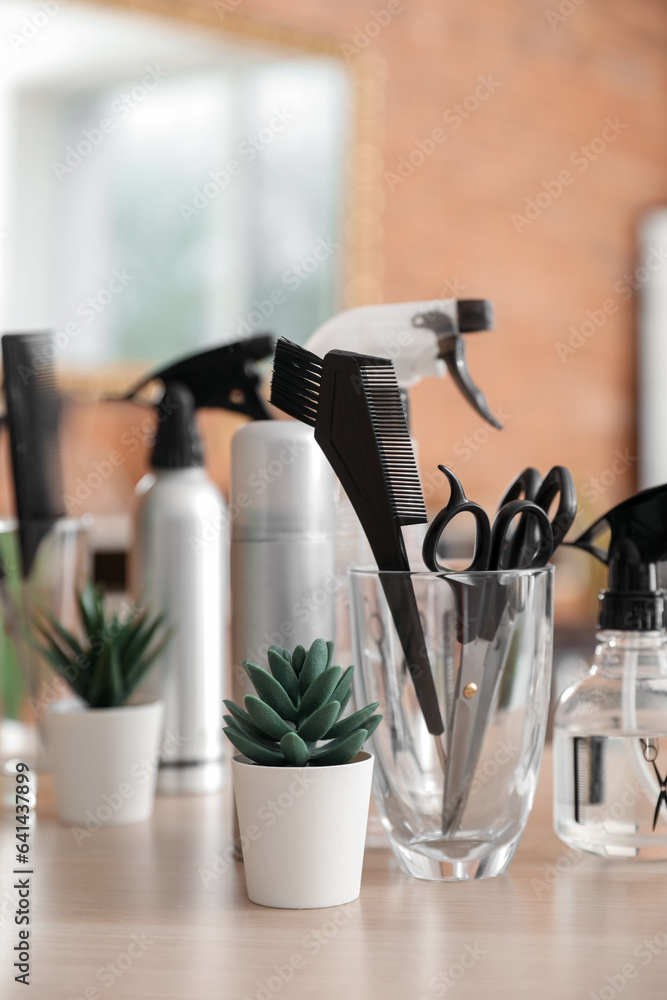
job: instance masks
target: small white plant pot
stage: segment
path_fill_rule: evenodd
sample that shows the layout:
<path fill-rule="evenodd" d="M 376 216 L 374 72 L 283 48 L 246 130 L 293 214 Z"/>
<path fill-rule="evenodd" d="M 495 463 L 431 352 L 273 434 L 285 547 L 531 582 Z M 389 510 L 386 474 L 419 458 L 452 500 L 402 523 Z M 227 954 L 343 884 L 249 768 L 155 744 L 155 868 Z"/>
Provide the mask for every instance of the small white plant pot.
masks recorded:
<path fill-rule="evenodd" d="M 341 766 L 277 767 L 257 765 L 242 755 L 232 757 L 232 772 L 239 822 L 248 896 L 253 903 L 276 908 L 314 908 L 340 906 L 359 897 L 374 758 L 369 752 L 362 751 L 350 762 Z"/>
<path fill-rule="evenodd" d="M 162 702 L 103 709 L 90 709 L 77 699 L 67 699 L 49 704 L 47 711 L 47 733 L 53 768 L 57 812 L 59 820 L 66 825 L 80 825 L 91 831 L 101 826 L 121 825 L 144 821 L 152 815 L 164 710 Z"/>

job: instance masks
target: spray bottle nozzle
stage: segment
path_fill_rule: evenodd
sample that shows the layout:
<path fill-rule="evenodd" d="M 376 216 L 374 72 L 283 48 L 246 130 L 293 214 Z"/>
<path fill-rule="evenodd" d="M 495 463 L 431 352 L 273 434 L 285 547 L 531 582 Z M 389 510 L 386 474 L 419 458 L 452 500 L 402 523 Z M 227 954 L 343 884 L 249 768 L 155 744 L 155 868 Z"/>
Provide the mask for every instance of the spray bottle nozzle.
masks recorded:
<path fill-rule="evenodd" d="M 261 376 L 257 368 L 257 362 L 274 353 L 274 338 L 268 334 L 260 334 L 254 337 L 222 345 L 181 359 L 163 368 L 154 371 L 140 381 L 125 398 L 130 399 L 153 380 L 160 379 L 165 383 L 176 382 L 187 387 L 193 395 L 195 408 L 205 407 L 222 408 L 243 414 L 257 420 L 270 419 L 269 413 L 260 392 Z"/>
<path fill-rule="evenodd" d="M 332 349 L 343 349 L 392 359 L 400 388 L 406 390 L 428 376 L 443 377 L 447 369 L 464 396 L 484 419 L 499 429 L 503 426 L 494 416 L 483 393 L 473 382 L 467 367 L 462 334 L 493 329 L 492 304 L 487 300 L 440 299 L 356 307 L 338 314 L 323 324 L 306 342 L 306 348 L 322 358 Z"/>
<path fill-rule="evenodd" d="M 667 559 L 667 484 L 642 491 L 618 505 L 593 524 L 576 540 L 570 544 L 587 552 L 609 567 L 608 587 L 601 595 L 600 624 L 602 628 L 630 631 L 643 631 L 661 629 L 666 626 L 666 605 L 667 593 L 659 586 L 658 564 Z"/>
<path fill-rule="evenodd" d="M 196 425 L 194 396 L 187 386 L 174 382 L 168 382 L 165 387 L 165 393 L 157 409 L 158 415 L 158 425 L 150 465 L 155 469 L 183 469 L 203 466 L 203 451 L 201 439 Z"/>
<path fill-rule="evenodd" d="M 456 319 L 450 314 L 441 310 L 435 309 L 416 314 L 412 320 L 413 327 L 429 329 L 435 333 L 438 341 L 438 356 L 446 365 L 452 377 L 464 396 L 484 419 L 499 430 L 504 426 L 495 416 L 489 406 L 484 393 L 473 381 L 467 366 L 466 352 L 462 334 L 493 329 L 493 314 L 492 305 L 489 300 L 457 300 L 456 305 Z"/>

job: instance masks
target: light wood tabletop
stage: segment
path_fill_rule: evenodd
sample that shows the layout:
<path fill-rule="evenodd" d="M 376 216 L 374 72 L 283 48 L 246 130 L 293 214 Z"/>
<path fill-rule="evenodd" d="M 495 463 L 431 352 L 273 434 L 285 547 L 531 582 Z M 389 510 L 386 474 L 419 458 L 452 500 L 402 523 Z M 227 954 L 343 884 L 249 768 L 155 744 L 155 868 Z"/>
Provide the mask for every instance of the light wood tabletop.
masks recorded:
<path fill-rule="evenodd" d="M 127 998 L 306 1000 L 434 1000 L 438 997 L 567 1000 L 667 998 L 667 863 L 608 862 L 569 851 L 556 837 L 551 828 L 551 761 L 548 752 L 543 762 L 536 803 L 519 850 L 507 875 L 487 881 L 451 884 L 417 881 L 402 874 L 387 847 L 367 849 L 361 897 L 345 907 L 300 911 L 271 910 L 251 904 L 246 899 L 242 864 L 226 861 L 231 841 L 228 793 L 203 797 L 158 798 L 152 822 L 99 830 L 78 844 L 70 830 L 55 821 L 47 782 L 42 782 L 36 821 L 32 829 L 31 939 L 31 988 L 14 983 L 13 948 L 17 945 L 14 818 L 6 809 L 0 829 L 1 996 L 49 1000 Z"/>

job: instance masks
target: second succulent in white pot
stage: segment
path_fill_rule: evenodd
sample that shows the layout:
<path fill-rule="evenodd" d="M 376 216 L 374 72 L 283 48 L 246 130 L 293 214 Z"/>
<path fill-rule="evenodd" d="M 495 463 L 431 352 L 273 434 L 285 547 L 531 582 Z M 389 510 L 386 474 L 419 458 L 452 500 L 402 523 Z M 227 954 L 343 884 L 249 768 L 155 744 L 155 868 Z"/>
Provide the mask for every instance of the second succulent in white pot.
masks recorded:
<path fill-rule="evenodd" d="M 53 769 L 57 814 L 61 822 L 91 830 L 103 825 L 117 825 L 147 820 L 152 813 L 164 709 L 162 702 L 127 705 L 128 699 L 168 641 L 169 634 L 158 637 L 164 618 L 133 608 L 125 618 L 106 616 L 103 591 L 88 584 L 77 597 L 84 638 L 72 635 L 53 616 L 45 615 L 35 626 L 41 638 L 38 647 L 57 672 L 67 680 L 78 698 L 55 702 L 47 707 L 48 748 Z"/>
<path fill-rule="evenodd" d="M 298 645 L 293 652 L 274 646 L 267 651 L 271 673 L 252 663 L 243 664 L 258 694 L 244 697 L 245 710 L 227 700 L 226 735 L 241 753 L 233 758 L 232 771 L 249 899 L 261 905 L 285 908 L 310 908 L 342 905 L 359 897 L 374 757 L 360 748 L 381 721 L 376 702 L 343 719 L 343 713 L 351 697 L 354 666 L 344 672 L 332 664 L 333 644 L 317 638 L 308 651 Z"/>

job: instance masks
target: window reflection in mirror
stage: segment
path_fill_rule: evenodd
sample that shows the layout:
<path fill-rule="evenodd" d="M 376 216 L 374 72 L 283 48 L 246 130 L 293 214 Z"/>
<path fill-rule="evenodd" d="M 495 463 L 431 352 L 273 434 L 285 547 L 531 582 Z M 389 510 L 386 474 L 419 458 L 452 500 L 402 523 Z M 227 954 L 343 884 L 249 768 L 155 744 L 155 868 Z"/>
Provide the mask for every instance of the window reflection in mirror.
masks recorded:
<path fill-rule="evenodd" d="M 90 367 L 122 359 L 163 360 L 208 344 L 268 329 L 301 342 L 337 309 L 337 286 L 342 267 L 341 215 L 345 199 L 344 160 L 349 140 L 350 90 L 344 63 L 324 57 L 287 54 L 157 19 L 81 4 L 53 5 L 56 13 L 47 17 L 43 4 L 2 3 L 0 29 L 10 53 L 0 80 L 2 177 L 0 189 L 0 322 L 3 329 L 56 329 L 61 363 Z"/>

